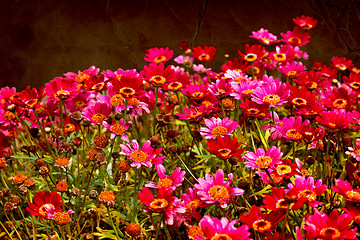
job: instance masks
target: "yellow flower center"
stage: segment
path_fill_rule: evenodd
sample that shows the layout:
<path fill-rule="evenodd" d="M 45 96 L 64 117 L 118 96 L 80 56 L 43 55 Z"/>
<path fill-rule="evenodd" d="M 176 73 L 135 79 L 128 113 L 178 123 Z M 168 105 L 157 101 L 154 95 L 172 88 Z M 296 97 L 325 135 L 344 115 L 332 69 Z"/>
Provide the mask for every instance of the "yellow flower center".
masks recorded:
<path fill-rule="evenodd" d="M 335 66 L 338 70 L 344 71 L 348 68 L 343 64 L 339 64 Z"/>
<path fill-rule="evenodd" d="M 89 79 L 90 76 L 87 74 L 82 72 L 78 74 L 75 78 L 75 80 L 79 83 L 81 83 L 88 79 Z"/>
<path fill-rule="evenodd" d="M 128 103 L 129 105 L 134 107 L 135 108 L 139 107 L 140 105 L 139 100 L 136 98 L 132 98 L 128 100 Z"/>
<path fill-rule="evenodd" d="M 203 53 L 205 54 L 200 55 L 198 58 L 200 61 L 208 61 L 210 59 L 210 55 Z"/>
<path fill-rule="evenodd" d="M 308 103 L 307 102 L 305 99 L 301 98 L 294 98 L 292 101 L 292 103 L 298 106 L 304 106 Z"/>
<path fill-rule="evenodd" d="M 333 106 L 339 109 L 344 108 L 346 108 L 347 104 L 347 101 L 344 99 L 337 99 L 333 102 Z"/>
<path fill-rule="evenodd" d="M 230 109 L 234 107 L 234 104 L 231 99 L 224 99 L 223 101 L 222 99 L 222 104 L 225 109 Z"/>
<path fill-rule="evenodd" d="M 210 239 L 212 240 L 232 240 L 232 238 L 227 234 L 217 234 Z"/>
<path fill-rule="evenodd" d="M 253 90 L 249 89 L 247 90 L 242 91 L 242 94 L 247 95 L 249 95 L 254 93 Z"/>
<path fill-rule="evenodd" d="M 166 81 L 166 79 L 162 76 L 157 75 L 155 76 L 154 76 L 150 78 L 150 82 L 154 84 L 156 86 L 162 86 Z"/>
<path fill-rule="evenodd" d="M 296 37 L 292 37 L 288 39 L 289 43 L 293 45 L 299 45 L 301 43 L 301 39 L 300 39 Z"/>
<path fill-rule="evenodd" d="M 159 63 L 166 61 L 166 57 L 164 56 L 158 56 L 154 58 L 154 62 Z"/>
<path fill-rule="evenodd" d="M 280 199 L 276 204 L 276 208 L 281 209 L 287 209 L 288 205 L 285 200 L 286 199 Z"/>
<path fill-rule="evenodd" d="M 286 60 L 286 55 L 282 53 L 276 53 L 278 54 L 274 54 L 274 58 L 277 62 L 281 62 Z"/>
<path fill-rule="evenodd" d="M 251 108 L 247 110 L 248 114 L 255 115 L 259 113 L 260 111 L 257 109 Z"/>
<path fill-rule="evenodd" d="M 163 178 L 165 179 L 160 179 L 160 181 L 158 183 L 159 188 L 167 188 L 171 186 L 172 186 L 173 182 L 172 180 L 168 178 Z"/>
<path fill-rule="evenodd" d="M 97 91 L 102 91 L 104 89 L 105 85 L 105 83 L 103 82 L 99 82 L 101 83 L 98 83 L 94 85 L 93 84 L 92 90 Z"/>
<path fill-rule="evenodd" d="M 149 155 L 140 150 L 136 150 L 134 151 L 130 154 L 130 157 L 133 161 L 138 162 L 142 162 L 146 161 L 146 159 L 148 156 Z"/>
<path fill-rule="evenodd" d="M 253 227 L 255 231 L 257 231 L 262 232 L 270 229 L 271 227 L 271 223 L 268 221 L 261 219 L 262 220 L 258 220 L 253 223 Z"/>
<path fill-rule="evenodd" d="M 218 126 L 214 128 L 211 132 L 212 135 L 217 138 L 218 137 L 224 136 L 228 131 L 228 129 L 222 126 Z"/>
<path fill-rule="evenodd" d="M 213 186 L 208 192 L 210 196 L 213 200 L 223 200 L 228 198 L 229 196 L 228 190 L 223 186 L 215 185 L 217 186 Z"/>
<path fill-rule="evenodd" d="M 242 76 L 238 77 L 236 77 L 235 80 L 237 83 L 241 83 L 241 80 L 244 79 L 248 82 L 247 83 L 249 82 L 248 79 Z"/>
<path fill-rule="evenodd" d="M 244 57 L 246 61 L 251 62 L 255 61 L 257 59 L 257 55 L 252 53 L 247 54 L 245 57 Z"/>
<path fill-rule="evenodd" d="M 191 97 L 196 100 L 197 100 L 201 99 L 204 95 L 204 93 L 202 92 L 196 92 L 192 94 Z"/>
<path fill-rule="evenodd" d="M 124 134 L 125 130 L 125 129 L 122 125 L 118 124 L 115 124 L 111 126 L 110 129 L 112 132 L 118 135 L 120 135 Z"/>
<path fill-rule="evenodd" d="M 291 78 L 296 76 L 297 75 L 297 71 L 289 71 L 289 73 L 288 71 L 286 75 Z"/>
<path fill-rule="evenodd" d="M 124 102 L 124 98 L 121 94 L 117 94 L 113 96 L 112 96 L 110 100 L 110 104 L 113 106 L 121 106 Z"/>
<path fill-rule="evenodd" d="M 338 239 L 339 235 L 340 237 L 340 232 L 336 229 L 332 227 L 327 227 L 329 228 L 325 228 L 320 231 L 320 236 L 324 238 L 325 239 Z"/>
<path fill-rule="evenodd" d="M 154 201 L 150 203 L 150 208 L 154 211 L 161 211 L 167 207 L 168 206 L 168 202 L 164 199 L 155 199 Z"/>
<path fill-rule="evenodd" d="M 77 100 L 74 102 L 74 106 L 79 109 L 85 107 L 86 105 L 85 101 L 81 100 Z"/>
<path fill-rule="evenodd" d="M 286 136 L 294 140 L 301 140 L 302 138 L 302 134 L 300 133 L 295 129 L 291 129 L 286 132 Z"/>
<path fill-rule="evenodd" d="M 38 101 L 37 99 L 31 99 L 25 102 L 25 104 L 29 107 L 31 108 L 35 106 L 33 105 L 36 105 Z"/>
<path fill-rule="evenodd" d="M 218 151 L 222 157 L 226 157 L 229 156 L 230 152 L 231 154 L 231 150 L 229 149 L 223 148 L 225 149 L 219 149 Z"/>
<path fill-rule="evenodd" d="M 54 99 L 60 100 L 64 100 L 68 98 L 70 94 L 70 92 L 65 90 L 60 90 L 56 92 L 54 97 L 56 98 Z"/>
<path fill-rule="evenodd" d="M 263 101 L 270 104 L 271 105 L 273 105 L 279 102 L 280 101 L 280 97 L 278 95 L 272 94 L 270 94 L 266 96 L 263 99 Z"/>
<path fill-rule="evenodd" d="M 11 111 L 6 111 L 5 115 L 3 117 L 4 120 L 7 121 L 13 120 L 15 117 L 14 113 L 10 112 Z"/>
<path fill-rule="evenodd" d="M 272 158 L 271 158 L 267 156 L 263 156 L 265 157 L 261 157 L 256 160 L 256 164 L 261 168 L 267 168 L 272 162 Z"/>
<path fill-rule="evenodd" d="M 356 149 L 358 150 L 355 150 L 355 154 L 360 156 L 360 149 Z"/>
<path fill-rule="evenodd" d="M 346 192 L 346 196 L 352 200 L 355 200 L 360 201 L 360 193 L 352 190 L 353 191 L 348 191 Z"/>
<path fill-rule="evenodd" d="M 106 116 L 100 113 L 96 113 L 90 118 L 96 123 L 101 123 L 105 120 Z"/>
<path fill-rule="evenodd" d="M 268 45 L 270 43 L 270 39 L 268 38 L 260 37 L 260 39 L 263 43 Z"/>
<path fill-rule="evenodd" d="M 316 89 L 317 85 L 317 83 L 315 82 L 308 82 L 305 84 L 305 88 L 306 86 L 308 90 L 312 90 Z"/>
<path fill-rule="evenodd" d="M 173 90 L 171 91 L 176 91 L 182 88 L 183 84 L 182 86 L 182 83 L 178 82 L 173 82 L 168 85 L 168 89 Z"/>
<path fill-rule="evenodd" d="M 127 87 L 124 87 L 119 90 L 121 91 L 119 91 L 122 96 L 127 98 L 131 97 L 135 94 L 135 90 L 131 88 Z"/>
<path fill-rule="evenodd" d="M 298 198 L 305 197 L 309 200 L 307 201 L 315 201 L 316 197 L 316 195 L 314 191 L 310 190 L 302 190 L 304 191 L 300 191 L 298 195 Z"/>
<path fill-rule="evenodd" d="M 287 165 L 278 165 L 276 169 L 278 174 L 281 175 L 287 174 L 291 172 L 291 167 Z"/>
<path fill-rule="evenodd" d="M 49 204 L 45 204 L 39 208 L 39 213 L 44 216 L 46 216 L 46 213 L 48 213 L 53 210 L 55 210 L 55 207 L 51 204 L 47 203 Z"/>
<path fill-rule="evenodd" d="M 356 82 L 352 82 L 350 85 L 351 88 L 355 90 L 358 90 L 360 87 L 360 83 Z"/>

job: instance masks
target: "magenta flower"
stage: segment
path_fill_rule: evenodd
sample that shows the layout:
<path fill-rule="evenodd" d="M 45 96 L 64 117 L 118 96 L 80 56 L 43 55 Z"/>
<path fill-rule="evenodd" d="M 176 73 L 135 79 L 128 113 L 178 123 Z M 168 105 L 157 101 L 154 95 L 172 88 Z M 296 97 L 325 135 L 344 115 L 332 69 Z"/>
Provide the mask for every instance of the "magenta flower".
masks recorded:
<path fill-rule="evenodd" d="M 355 149 L 351 147 L 347 147 L 349 148 L 347 149 L 350 150 L 345 152 L 346 154 L 351 156 L 357 160 L 359 163 L 360 161 L 360 139 L 358 138 L 357 137 L 355 144 Z"/>
<path fill-rule="evenodd" d="M 286 63 L 285 66 L 279 66 L 278 70 L 284 75 L 287 77 L 291 78 L 295 78 L 299 73 L 305 71 L 306 69 L 306 67 L 300 62 L 292 61 L 291 63 L 289 62 Z"/>
<path fill-rule="evenodd" d="M 285 33 L 280 33 L 283 38 L 284 38 L 283 41 L 294 46 L 301 46 L 305 45 L 311 41 L 309 41 L 310 37 L 310 36 L 308 32 L 302 32 L 300 28 L 296 27 L 292 30 L 294 31 L 287 31 L 285 35 Z"/>
<path fill-rule="evenodd" d="M 56 77 L 56 78 L 45 84 L 45 91 L 48 97 L 56 101 L 68 101 L 70 100 L 82 90 L 78 90 L 78 84 L 75 80 L 66 78 Z"/>
<path fill-rule="evenodd" d="M 181 171 L 181 167 L 176 168 L 170 176 L 165 175 L 166 170 L 164 166 L 160 164 L 156 166 L 157 175 L 158 175 L 160 179 L 158 183 L 157 183 L 150 181 L 150 183 L 146 184 L 145 183 L 145 187 L 152 188 L 158 188 L 156 189 L 163 188 L 167 189 L 169 188 L 173 190 L 177 187 L 181 185 L 181 184 L 184 179 L 185 171 Z"/>
<path fill-rule="evenodd" d="M 109 138 L 114 139 L 115 137 L 116 136 L 121 136 L 121 139 L 127 142 L 129 142 L 129 140 L 126 134 L 125 133 L 126 131 L 132 123 L 131 121 L 127 121 L 125 124 L 122 118 L 121 120 L 120 118 L 119 123 L 116 123 L 114 120 L 110 125 L 107 121 L 103 122 L 103 124 L 111 133 L 111 137 Z"/>
<path fill-rule="evenodd" d="M 327 130 L 330 132 L 335 132 L 348 127 L 350 126 L 351 113 L 348 114 L 345 109 L 342 109 L 338 110 L 336 109 L 332 111 L 322 111 L 319 116 L 316 117 L 316 121 L 321 125 Z"/>
<path fill-rule="evenodd" d="M 223 239 L 229 240 L 227 239 L 236 240 L 252 240 L 249 238 L 250 234 L 249 229 L 247 225 L 242 225 L 236 229 L 234 225 L 238 223 L 238 221 L 234 220 L 230 222 L 226 217 L 221 218 L 221 220 L 205 215 L 201 220 L 199 224 L 206 238 L 201 237 L 197 235 L 197 239 L 202 240 L 208 239 L 217 240 Z"/>
<path fill-rule="evenodd" d="M 248 37 L 253 38 L 258 40 L 263 43 L 263 44 L 268 45 L 279 42 L 279 41 L 276 36 L 272 34 L 266 29 L 261 28 L 261 29 L 255 32 L 254 30 L 252 33 L 253 34 Z"/>
<path fill-rule="evenodd" d="M 245 162 L 245 166 L 247 167 L 251 167 L 252 169 L 261 168 L 269 168 L 281 163 L 282 162 L 278 159 L 284 154 L 280 151 L 280 147 L 271 146 L 265 153 L 265 150 L 261 148 L 256 149 L 256 153 L 252 152 L 245 154 L 244 158 L 249 160 Z"/>
<path fill-rule="evenodd" d="M 183 202 L 182 203 L 185 207 L 186 208 L 186 212 L 183 214 L 181 214 L 182 219 L 185 220 L 191 220 L 191 217 L 193 217 L 198 221 L 200 221 L 202 217 L 202 215 L 196 211 L 199 207 L 202 207 L 203 203 L 201 200 L 199 195 L 198 194 L 198 189 L 194 188 L 188 188 L 187 191 L 187 193 L 182 194 L 181 199 L 182 197 Z"/>
<path fill-rule="evenodd" d="M 226 83 L 228 82 L 226 80 L 222 78 L 223 79 L 219 79 L 215 81 L 217 82 L 213 84 L 209 87 L 209 89 L 216 97 L 220 99 L 225 97 L 229 95 L 232 91 L 232 87 L 230 83 Z"/>
<path fill-rule="evenodd" d="M 171 51 L 168 47 L 164 48 L 160 48 L 154 47 L 156 48 L 147 49 L 146 52 L 146 58 L 145 56 L 144 60 L 151 63 L 157 63 L 166 62 L 170 60 L 173 57 L 174 53 L 172 49 Z"/>
<path fill-rule="evenodd" d="M 231 94 L 230 92 L 230 96 L 232 96 L 236 99 L 241 100 L 245 98 L 250 98 L 253 93 L 254 93 L 254 89 L 258 88 L 260 86 L 260 82 L 256 80 L 253 80 L 249 81 L 248 79 L 244 78 L 239 81 L 241 82 L 231 82 L 231 85 L 234 91 Z"/>
<path fill-rule="evenodd" d="M 302 122 L 302 118 L 300 117 L 295 118 L 291 117 L 288 118 L 284 117 L 281 122 L 276 125 L 277 127 L 278 132 L 282 135 L 283 138 L 292 140 L 296 141 L 300 141 L 303 140 L 303 132 L 304 128 L 310 124 L 310 120 L 304 120 L 306 121 Z"/>
<path fill-rule="evenodd" d="M 338 186 L 332 186 L 331 189 L 337 193 L 345 197 L 347 201 L 356 202 L 360 202 L 360 190 L 358 189 L 353 189 L 353 188 L 349 182 L 340 180 L 341 179 L 337 179 L 336 181 L 336 185 Z"/>
<path fill-rule="evenodd" d="M 231 199 L 237 196 L 240 196 L 245 192 L 241 189 L 237 188 L 233 188 L 230 186 L 232 182 L 233 178 L 233 174 L 228 174 L 228 180 L 224 183 L 224 173 L 222 169 L 218 169 L 214 177 L 207 173 L 205 175 L 205 179 L 199 178 L 198 180 L 199 184 L 194 185 L 197 190 L 198 188 L 198 194 L 201 200 L 205 202 L 206 204 L 211 205 L 217 202 L 219 203 L 221 208 L 226 208 Z"/>
<path fill-rule="evenodd" d="M 197 122 L 202 120 L 204 116 L 210 113 L 211 111 L 211 106 L 208 107 L 208 106 L 204 104 L 197 108 L 195 106 L 191 105 L 189 106 L 192 108 L 185 108 L 183 109 L 184 113 L 177 113 L 176 115 L 181 119 L 188 120 L 193 122 Z"/>
<path fill-rule="evenodd" d="M 194 100 L 200 100 L 206 96 L 209 92 L 208 85 L 206 84 L 201 84 L 199 85 L 195 84 L 187 84 L 183 90 L 182 88 L 182 93 L 190 98 Z"/>
<path fill-rule="evenodd" d="M 82 114 L 83 118 L 90 121 L 93 125 L 99 125 L 103 123 L 107 117 L 111 114 L 112 110 L 111 105 L 110 107 L 107 103 L 101 102 L 96 102 L 95 105 L 90 106 L 85 109 Z"/>
<path fill-rule="evenodd" d="M 131 145 L 132 143 L 132 147 L 128 144 L 119 144 L 122 149 L 121 155 L 122 154 L 126 155 L 132 162 L 130 166 L 140 168 L 142 164 L 143 165 L 149 168 L 151 168 L 153 164 L 157 165 L 163 163 L 164 156 L 159 156 L 159 155 L 162 150 L 163 149 L 159 148 L 155 150 L 151 147 L 151 143 L 149 140 L 145 142 L 141 149 L 139 144 L 136 140 L 132 140 Z"/>
<path fill-rule="evenodd" d="M 172 66 L 167 66 L 165 69 L 164 63 L 158 63 L 160 64 L 152 63 L 148 65 L 150 66 L 144 66 L 143 71 L 139 72 L 145 80 L 156 87 L 161 87 L 166 83 L 174 79 L 175 77 L 175 71 L 170 67 Z"/>
<path fill-rule="evenodd" d="M 200 134 L 204 136 L 206 140 L 207 139 L 215 139 L 219 137 L 227 136 L 231 135 L 234 130 L 239 126 L 237 122 L 230 119 L 231 118 L 225 117 L 224 119 L 218 118 L 214 118 L 214 117 L 210 119 L 204 119 L 204 121 L 207 127 L 201 127 L 200 130 Z"/>
<path fill-rule="evenodd" d="M 309 214 L 304 218 L 305 223 L 303 226 L 304 231 L 305 231 L 304 235 L 308 240 L 325 239 L 323 240 L 338 239 L 343 239 L 341 240 L 350 239 L 356 239 L 356 232 L 357 228 L 356 227 L 352 229 L 350 224 L 352 220 L 351 216 L 347 214 L 339 214 L 337 210 L 332 210 L 328 216 L 326 213 L 321 213 L 314 207 L 314 215 Z"/>

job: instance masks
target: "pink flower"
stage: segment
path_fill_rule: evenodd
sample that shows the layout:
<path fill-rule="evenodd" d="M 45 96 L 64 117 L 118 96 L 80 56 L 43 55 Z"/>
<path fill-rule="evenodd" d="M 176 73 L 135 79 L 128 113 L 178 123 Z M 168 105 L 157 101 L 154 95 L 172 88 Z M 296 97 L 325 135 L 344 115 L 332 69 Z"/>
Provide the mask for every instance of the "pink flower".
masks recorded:
<path fill-rule="evenodd" d="M 203 238 L 198 236 L 197 239 L 202 240 L 209 239 L 218 240 L 222 239 L 241 240 L 252 240 L 249 238 L 250 234 L 248 226 L 242 225 L 236 229 L 234 225 L 238 223 L 238 221 L 234 220 L 230 222 L 226 217 L 221 218 L 221 220 L 205 215 L 201 220 L 199 224 L 206 238 Z"/>
<path fill-rule="evenodd" d="M 245 98 L 250 98 L 253 93 L 254 93 L 254 89 L 258 88 L 260 86 L 260 82 L 256 80 L 251 80 L 250 82 L 247 78 L 243 78 L 239 81 L 241 82 L 231 82 L 231 85 L 234 91 L 231 94 L 230 92 L 230 96 L 232 96 L 236 99 L 241 100 Z"/>
<path fill-rule="evenodd" d="M 169 188 L 173 190 L 177 187 L 181 185 L 181 184 L 184 179 L 185 171 L 181 171 L 181 167 L 176 168 L 170 176 L 165 175 L 165 167 L 160 164 L 156 166 L 157 175 L 158 175 L 160 179 L 158 183 L 157 183 L 150 181 L 150 183 L 146 184 L 145 183 L 145 187 L 152 188 L 158 188 L 156 189 L 163 188 L 167 189 Z"/>
<path fill-rule="evenodd" d="M 353 188 L 349 182 L 340 180 L 341 179 L 337 179 L 336 181 L 336 185 L 338 186 L 332 186 L 331 189 L 337 193 L 345 197 L 347 201 L 358 202 L 360 202 L 360 190 L 358 189 L 353 189 Z"/>
<path fill-rule="evenodd" d="M 245 154 L 244 158 L 248 160 L 245 164 L 246 167 L 251 167 L 252 169 L 259 168 L 268 168 L 281 163 L 282 162 L 278 159 L 284 154 L 280 151 L 280 147 L 271 146 L 265 153 L 265 150 L 261 148 L 256 149 L 256 153 L 252 152 Z"/>
<path fill-rule="evenodd" d="M 196 108 L 195 106 L 191 105 L 189 106 L 192 108 L 185 108 L 183 109 L 184 113 L 177 113 L 176 115 L 182 119 L 195 122 L 201 121 L 205 115 L 209 114 L 211 111 L 211 106 L 209 107 L 206 105 L 201 105 L 200 107 Z"/>
<path fill-rule="evenodd" d="M 332 111 L 322 111 L 319 116 L 316 117 L 316 121 L 321 125 L 327 130 L 330 132 L 335 132 L 348 127 L 350 126 L 350 119 L 351 115 L 350 113 L 348 114 L 345 109 L 342 109 L 338 110 L 336 109 Z"/>
<path fill-rule="evenodd" d="M 279 42 L 279 41 L 276 36 L 272 34 L 266 29 L 261 28 L 261 29 L 255 32 L 254 30 L 252 33 L 253 34 L 248 37 L 256 39 L 258 40 L 263 43 L 263 44 L 268 45 Z"/>
<path fill-rule="evenodd" d="M 300 62 L 293 61 L 290 63 L 291 62 L 287 62 L 285 66 L 279 66 L 278 70 L 284 75 L 287 77 L 291 78 L 295 78 L 299 73 L 305 71 L 306 69 L 306 67 Z"/>
<path fill-rule="evenodd" d="M 78 90 L 78 84 L 75 80 L 64 78 L 58 77 L 45 84 L 45 91 L 48 97 L 56 101 L 68 101 L 70 100 L 82 90 Z"/>
<path fill-rule="evenodd" d="M 82 114 L 84 119 L 86 119 L 90 121 L 93 125 L 99 125 L 103 123 L 107 117 L 111 114 L 112 110 L 111 105 L 110 107 L 107 103 L 101 102 L 96 102 L 95 105 L 90 106 L 85 109 Z"/>
<path fill-rule="evenodd" d="M 358 138 L 357 137 L 355 145 L 355 149 L 351 147 L 348 147 L 348 150 L 351 150 L 349 151 L 344 152 L 348 155 L 350 155 L 358 161 L 360 162 L 360 139 Z"/>
<path fill-rule="evenodd" d="M 139 144 L 136 140 L 132 140 L 131 145 L 132 143 L 132 147 L 128 144 L 120 144 L 120 148 L 121 147 L 123 152 L 120 154 L 125 154 L 132 162 L 130 166 L 140 168 L 142 164 L 143 165 L 149 168 L 151 168 L 153 164 L 158 165 L 158 164 L 162 164 L 163 160 L 166 157 L 162 156 L 158 156 L 162 150 L 163 149 L 159 148 L 154 151 L 155 150 L 151 147 L 151 143 L 149 140 L 145 142 L 141 149 Z"/>
<path fill-rule="evenodd" d="M 126 134 L 125 133 L 126 131 L 132 123 L 131 121 L 127 121 L 125 124 L 122 118 L 121 120 L 120 118 L 119 123 L 115 123 L 117 122 L 113 121 L 112 124 L 107 123 L 109 122 L 104 121 L 103 124 L 110 132 L 111 130 L 111 139 L 114 139 L 116 135 L 117 136 L 121 136 L 121 139 L 127 142 L 129 142 L 129 140 Z"/>
<path fill-rule="evenodd" d="M 191 220 L 191 217 L 193 217 L 198 221 L 200 221 L 202 217 L 202 215 L 196 211 L 199 207 L 202 207 L 203 203 L 201 200 L 199 195 L 198 194 L 198 189 L 194 188 L 188 188 L 187 191 L 187 193 L 182 194 L 181 199 L 182 197 L 183 202 L 182 203 L 184 207 L 185 205 L 186 211 L 184 214 L 181 214 L 182 219 L 185 220 Z"/>
<path fill-rule="evenodd" d="M 144 66 L 143 71 L 139 72 L 147 82 L 148 82 L 156 87 L 161 87 L 166 83 L 174 79 L 175 77 L 175 72 L 171 67 L 171 66 L 164 67 L 164 63 L 159 63 L 161 64 L 152 63 L 154 64 L 149 64 L 149 66 Z"/>
<path fill-rule="evenodd" d="M 201 200 L 206 202 L 206 204 L 211 205 L 217 202 L 219 203 L 221 208 L 226 208 L 228 204 L 235 196 L 240 196 L 245 192 L 241 189 L 237 188 L 233 188 L 230 186 L 232 182 L 233 178 L 233 174 L 228 174 L 228 180 L 224 183 L 224 173 L 222 169 L 218 169 L 214 177 L 207 173 L 205 175 L 205 179 L 199 178 L 198 180 L 199 184 L 194 185 L 197 190 L 198 188 L 198 194 Z"/>
<path fill-rule="evenodd" d="M 282 33 L 281 34 L 282 37 L 284 38 L 283 41 L 294 46 L 301 46 L 305 45 L 311 41 L 307 40 L 310 39 L 310 36 L 308 32 L 302 32 L 300 28 L 296 27 L 292 30 L 294 31 L 287 31 L 286 34 Z"/>
<path fill-rule="evenodd" d="M 208 85 L 206 84 L 201 84 L 199 85 L 195 84 L 187 84 L 183 90 L 182 88 L 182 93 L 190 98 L 194 100 L 200 100 L 206 96 L 209 92 Z"/>
<path fill-rule="evenodd" d="M 147 49 L 146 52 L 146 58 L 145 56 L 144 60 L 151 63 L 157 63 L 166 62 L 170 60 L 173 56 L 174 55 L 174 51 L 169 49 L 168 47 L 164 48 L 160 48 L 154 47 L 156 48 Z"/>
<path fill-rule="evenodd" d="M 300 117 L 295 118 L 291 117 L 288 118 L 284 117 L 281 122 L 276 125 L 277 127 L 278 132 L 281 134 L 283 138 L 292 140 L 296 141 L 300 141 L 303 140 L 303 129 L 310 124 L 310 120 L 304 120 L 306 121 L 302 122 L 302 118 Z"/>
<path fill-rule="evenodd" d="M 207 139 L 215 139 L 219 137 L 227 136 L 231 135 L 234 130 L 239 126 L 237 122 L 230 119 L 231 118 L 225 117 L 224 119 L 218 118 L 214 118 L 214 117 L 210 119 L 204 119 L 205 125 L 208 127 L 201 127 L 200 130 L 200 134 L 204 136 L 206 140 Z"/>

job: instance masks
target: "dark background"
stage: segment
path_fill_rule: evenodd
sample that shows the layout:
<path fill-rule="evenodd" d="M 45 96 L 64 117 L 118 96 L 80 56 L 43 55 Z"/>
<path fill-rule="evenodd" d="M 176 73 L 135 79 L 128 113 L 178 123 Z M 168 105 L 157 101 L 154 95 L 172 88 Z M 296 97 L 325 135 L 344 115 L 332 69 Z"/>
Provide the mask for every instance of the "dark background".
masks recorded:
<path fill-rule="evenodd" d="M 192 0 L 123 1 L 119 0 L 57 0 L 0 0 L 0 77 L 0 87 L 15 86 L 19 92 L 28 85 L 35 87 L 41 86 L 66 72 L 75 72 L 86 69 L 93 65 L 103 70 L 129 69 L 134 68 L 141 69 L 146 63 L 144 59 L 146 49 L 156 47 L 169 47 L 175 51 L 175 56 L 181 53 L 178 47 L 179 41 L 189 41 L 193 46 L 202 45 L 213 45 L 218 49 L 216 60 L 206 65 L 217 71 L 225 61 L 224 54 L 228 52 L 230 61 L 237 56 L 237 49 L 243 50 L 245 43 L 259 43 L 247 36 L 263 27 L 280 38 L 280 32 L 285 32 L 294 28 L 293 18 L 304 15 L 318 19 L 319 25 L 311 31 L 311 43 L 301 48 L 311 56 L 304 64 L 311 67 L 313 60 L 330 64 L 330 59 L 334 56 L 344 56 L 354 61 L 356 67 L 360 68 L 360 2 L 353 0 L 340 1 L 308 0 L 281 0 L 277 1 L 263 0 L 238 1 Z"/>

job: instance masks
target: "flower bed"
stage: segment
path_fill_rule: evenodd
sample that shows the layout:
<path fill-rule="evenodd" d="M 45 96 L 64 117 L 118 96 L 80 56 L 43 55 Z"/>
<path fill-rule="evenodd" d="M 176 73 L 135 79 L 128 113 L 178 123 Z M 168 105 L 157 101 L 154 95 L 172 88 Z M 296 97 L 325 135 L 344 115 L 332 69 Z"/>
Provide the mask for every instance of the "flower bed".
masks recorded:
<path fill-rule="evenodd" d="M 302 16 L 294 19 L 296 28 L 281 34 L 281 40 L 264 28 L 254 31 L 250 37 L 259 40 L 260 44 L 246 44 L 243 51 L 238 50 L 238 57 L 221 66 L 221 72 L 215 72 L 205 66 L 216 57 L 215 46 L 198 46 L 191 49 L 185 41 L 179 45 L 182 54 L 175 58 L 175 66 L 168 63 L 174 56 L 174 51 L 168 48 L 147 49 L 145 60 L 150 63 L 141 70 L 109 70 L 103 71 L 93 66 L 83 71 L 69 72 L 38 88 L 28 87 L 22 91 L 7 87 L 0 89 L 1 156 L 0 161 L 2 190 L 0 196 L 3 207 L 1 214 L 1 239 L 184 239 L 229 240 L 258 239 L 358 239 L 357 227 L 360 222 L 360 191 L 357 187 L 360 181 L 360 153 L 359 122 L 360 70 L 349 60 L 343 57 L 332 57 L 330 67 L 318 61 L 308 68 L 300 61 L 309 57 L 301 48 L 309 42 L 309 32 L 318 22 L 310 17 Z"/>

